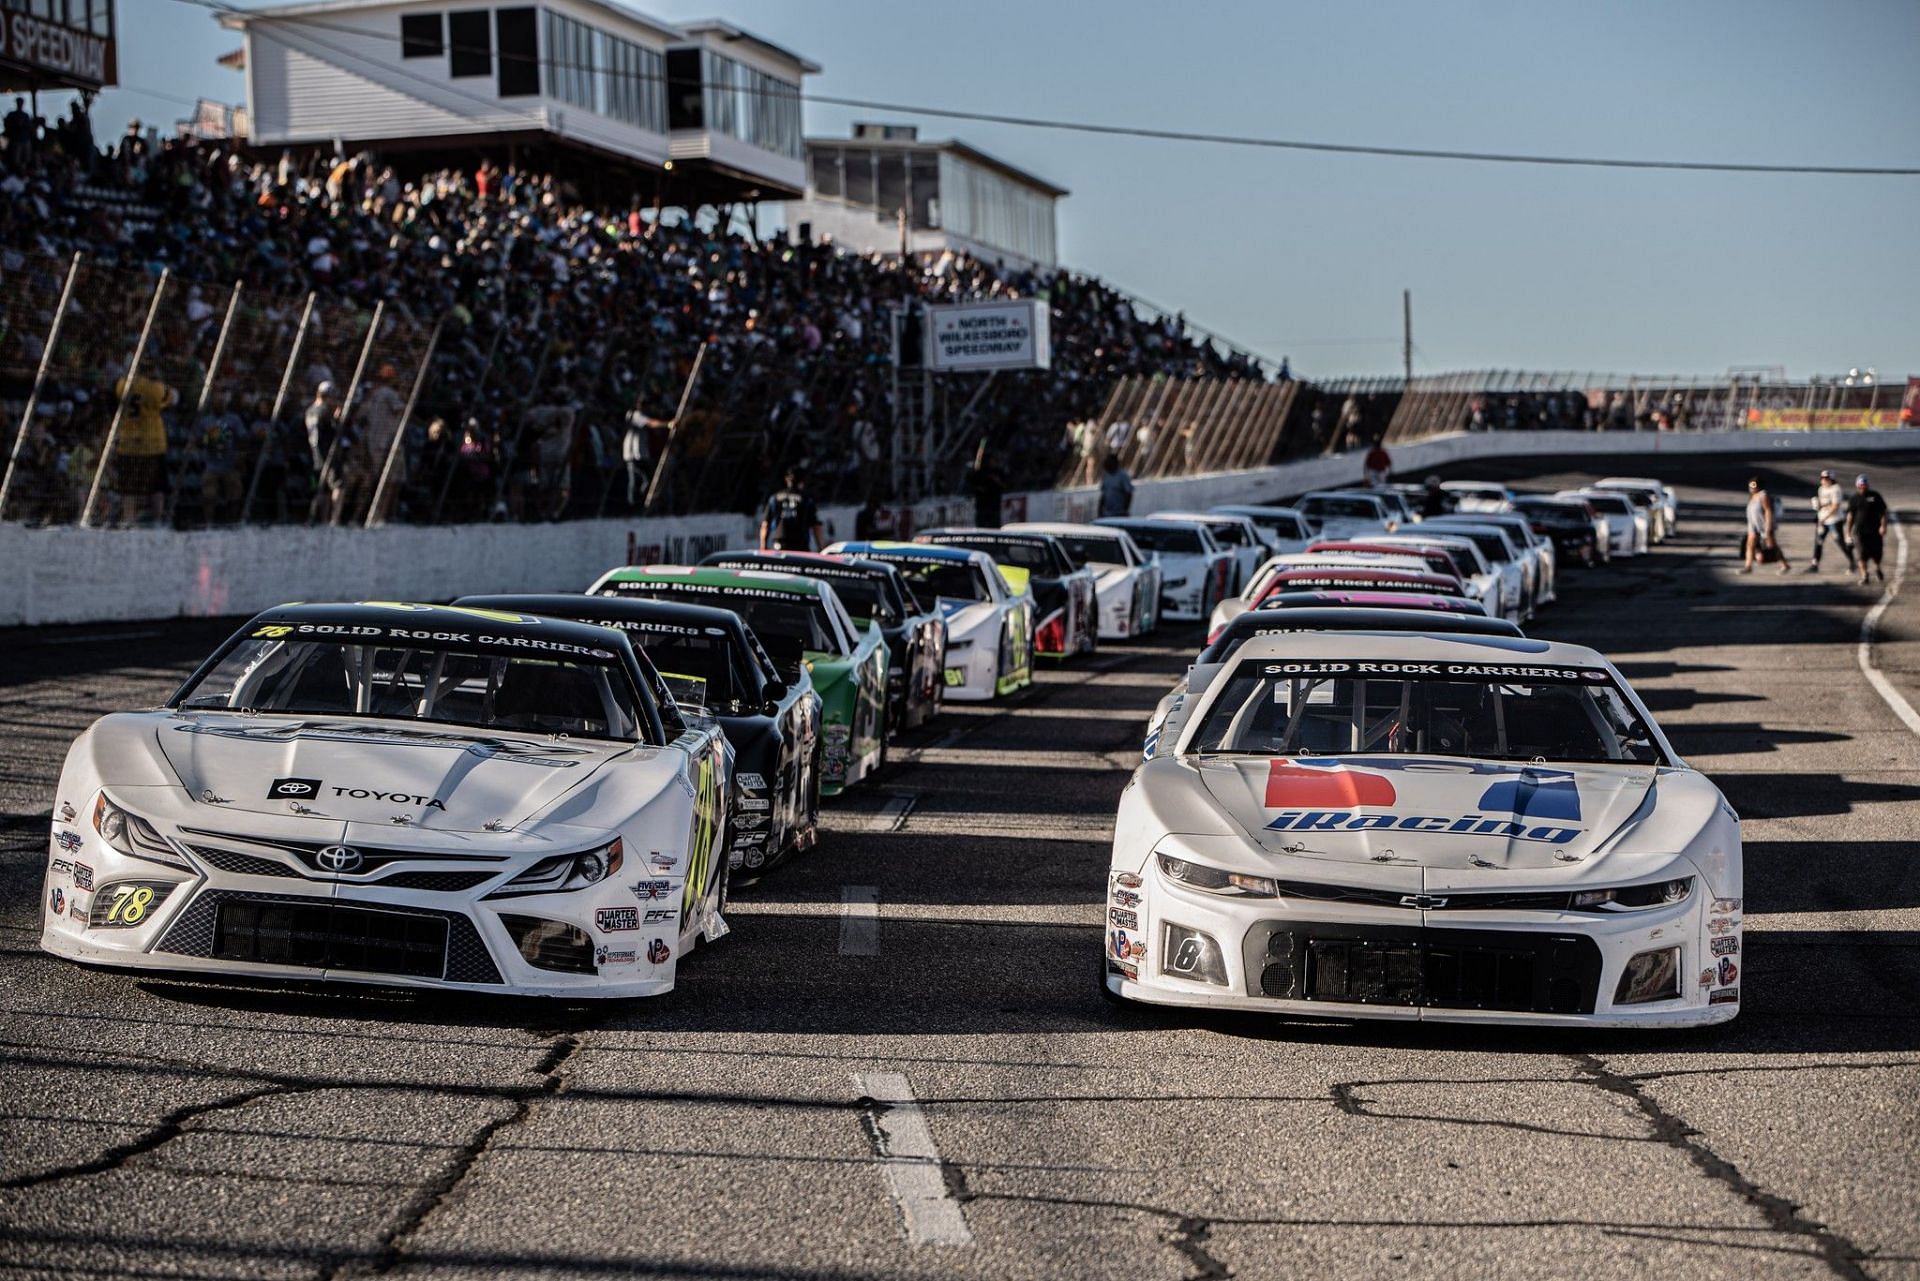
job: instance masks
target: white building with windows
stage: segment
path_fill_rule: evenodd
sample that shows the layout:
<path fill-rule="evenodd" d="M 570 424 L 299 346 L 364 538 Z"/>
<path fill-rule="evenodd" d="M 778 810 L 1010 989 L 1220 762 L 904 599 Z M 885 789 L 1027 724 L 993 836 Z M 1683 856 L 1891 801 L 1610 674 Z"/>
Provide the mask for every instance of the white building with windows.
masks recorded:
<path fill-rule="evenodd" d="M 921 141 L 914 126 L 857 124 L 850 139 L 806 139 L 807 176 L 805 197 L 786 204 L 787 227 L 857 252 L 899 253 L 904 248 L 913 255 L 936 255 L 949 249 L 1008 266 L 1052 268 L 1058 263 L 1056 205 L 1069 191 L 955 140 Z"/>
<path fill-rule="evenodd" d="M 801 84 L 819 65 L 722 21 L 669 24 L 610 0 L 542 0 L 538 3 L 477 3 L 473 0 L 320 0 L 219 14 L 221 24 L 242 32 L 252 144 L 259 149 L 375 149 L 390 160 L 411 154 L 423 166 L 487 155 L 501 161 L 519 159 L 602 183 L 621 182 L 682 206 L 797 197 L 806 185 L 799 109 Z"/>

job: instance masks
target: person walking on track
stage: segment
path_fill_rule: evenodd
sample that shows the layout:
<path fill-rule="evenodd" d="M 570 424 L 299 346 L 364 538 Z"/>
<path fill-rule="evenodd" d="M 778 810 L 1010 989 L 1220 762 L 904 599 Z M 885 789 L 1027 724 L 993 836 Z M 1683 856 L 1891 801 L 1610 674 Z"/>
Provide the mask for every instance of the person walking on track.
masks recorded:
<path fill-rule="evenodd" d="M 1746 510 L 1745 560 L 1739 574 L 1751 573 L 1756 563 L 1780 562 L 1780 574 L 1789 573 L 1792 566 L 1778 545 L 1776 512 L 1772 499 L 1757 477 L 1748 482 L 1749 498 Z"/>
<path fill-rule="evenodd" d="M 1810 562 L 1804 572 L 1818 572 L 1826 539 L 1831 535 L 1845 556 L 1850 574 L 1856 570 L 1854 547 L 1847 531 L 1847 497 L 1830 469 L 1820 471 L 1818 487 L 1811 501 L 1816 517 L 1816 535 Z"/>
<path fill-rule="evenodd" d="M 824 545 L 823 531 L 815 503 L 806 495 L 803 479 L 796 470 L 789 469 L 785 474 L 785 486 L 770 496 L 765 506 L 759 530 L 759 546 L 761 550 L 772 549 L 814 551 Z"/>
<path fill-rule="evenodd" d="M 1856 477 L 1855 490 L 1846 507 L 1846 531 L 1854 545 L 1858 567 L 1860 585 L 1868 582 L 1868 565 L 1872 565 L 1876 578 L 1884 583 L 1885 575 L 1881 565 L 1885 537 L 1890 519 L 1890 511 L 1884 498 L 1870 486 L 1868 476 L 1862 474 Z"/>

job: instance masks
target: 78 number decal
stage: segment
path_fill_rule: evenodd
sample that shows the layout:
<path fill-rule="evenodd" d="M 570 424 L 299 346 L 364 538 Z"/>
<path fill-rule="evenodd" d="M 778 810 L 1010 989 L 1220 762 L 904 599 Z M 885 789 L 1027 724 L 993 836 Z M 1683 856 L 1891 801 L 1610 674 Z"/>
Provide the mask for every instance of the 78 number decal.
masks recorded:
<path fill-rule="evenodd" d="M 166 883 L 121 883 L 104 887 L 96 897 L 88 923 L 92 928 L 133 928 L 145 923 L 151 914 L 167 897 L 174 886 Z"/>

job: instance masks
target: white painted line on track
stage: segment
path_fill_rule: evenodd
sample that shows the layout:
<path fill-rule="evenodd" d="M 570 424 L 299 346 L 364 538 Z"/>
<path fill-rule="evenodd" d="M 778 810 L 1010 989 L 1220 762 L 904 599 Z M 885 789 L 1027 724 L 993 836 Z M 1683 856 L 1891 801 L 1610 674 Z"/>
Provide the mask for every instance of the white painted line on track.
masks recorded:
<path fill-rule="evenodd" d="M 1920 736 L 1920 714 L 1900 691 L 1874 664 L 1872 652 L 1875 631 L 1880 620 L 1895 598 L 1902 584 L 1908 563 L 1909 547 L 1903 524 L 1897 516 L 1890 519 L 1897 546 L 1895 571 L 1881 597 L 1862 621 L 1857 652 L 1858 665 L 1868 681 L 1892 710 L 1912 732 Z"/>
<path fill-rule="evenodd" d="M 917 794 L 909 792 L 897 794 L 889 798 L 876 813 L 868 817 L 863 830 L 870 832 L 897 832 L 904 824 L 917 799 Z"/>
<path fill-rule="evenodd" d="M 925 1113 L 916 1100 L 906 1076 L 898 1071 L 855 1074 L 861 1094 L 881 1105 L 872 1116 L 873 1136 L 890 1193 L 900 1209 L 909 1243 L 916 1246 L 971 1246 L 974 1241 L 961 1206 L 949 1191 Z"/>
<path fill-rule="evenodd" d="M 878 887 L 849 885 L 843 887 L 839 949 L 841 956 L 876 956 L 878 952 Z"/>

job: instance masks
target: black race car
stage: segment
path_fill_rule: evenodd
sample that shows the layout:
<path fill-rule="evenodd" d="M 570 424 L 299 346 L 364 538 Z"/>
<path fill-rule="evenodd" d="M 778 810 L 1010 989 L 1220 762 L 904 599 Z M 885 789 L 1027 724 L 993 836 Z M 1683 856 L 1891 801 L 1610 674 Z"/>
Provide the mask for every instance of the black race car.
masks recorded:
<path fill-rule="evenodd" d="M 880 560 L 795 551 L 730 551 L 711 554 L 699 563 L 704 567 L 736 569 L 772 569 L 829 582 L 859 628 L 877 622 L 889 651 L 887 722 L 890 736 L 933 720 L 943 703 L 947 633 L 941 613 L 921 607 L 897 566 Z"/>
<path fill-rule="evenodd" d="M 1552 541 L 1561 563 L 1590 566 L 1607 559 L 1608 547 L 1605 539 L 1596 529 L 1596 522 L 1586 504 L 1579 500 L 1528 496 L 1522 495 L 1513 500 L 1514 510 L 1526 517 L 1535 533 Z"/>
<path fill-rule="evenodd" d="M 641 598 L 558 594 L 469 596 L 455 604 L 613 626 L 626 633 L 635 649 L 651 661 L 680 715 L 696 726 L 717 722 L 734 754 L 728 846 L 731 867 L 756 872 L 810 846 L 816 841 L 821 773 L 821 701 L 802 665 L 797 682 L 784 681 L 750 629 L 729 610 Z"/>

